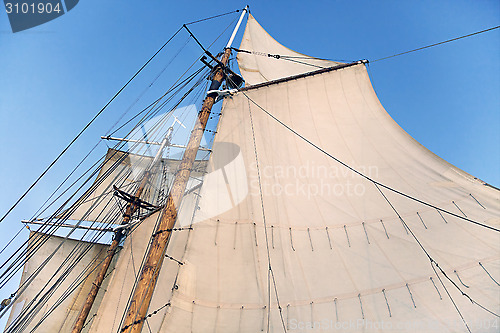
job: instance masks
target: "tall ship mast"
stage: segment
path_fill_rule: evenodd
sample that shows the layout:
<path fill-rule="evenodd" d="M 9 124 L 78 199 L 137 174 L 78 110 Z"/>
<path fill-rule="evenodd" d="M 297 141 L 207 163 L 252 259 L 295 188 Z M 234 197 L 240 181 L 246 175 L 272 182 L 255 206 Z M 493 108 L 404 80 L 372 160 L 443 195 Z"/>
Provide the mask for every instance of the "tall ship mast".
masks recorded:
<path fill-rule="evenodd" d="M 246 8 L 238 12 L 238 18 L 225 48 L 212 52 L 198 40 L 187 24 L 183 27 L 200 48 L 199 70 L 175 83 L 181 98 L 164 115 L 159 113 L 174 87 L 148 105 L 149 126 L 142 120 L 125 137 L 106 135 L 101 138 L 114 144 L 88 177 L 88 182 L 47 218 L 24 221 L 30 228 L 29 240 L 1 266 L 0 282 L 22 269 L 20 287 L 2 302 L 0 315 L 9 317 L 4 332 L 416 332 L 497 332 L 500 312 L 500 190 L 463 171 L 435 155 L 406 133 L 383 108 L 372 86 L 367 69 L 368 61 L 340 62 L 312 57 L 288 49 L 269 35 Z M 184 142 L 176 142 L 176 132 L 187 126 L 176 116 L 180 111 L 197 114 Z M 194 90 L 195 85 L 206 87 L 199 110 L 180 105 Z M 240 45 L 235 47 L 235 37 L 244 18 L 248 18 Z M 212 133 L 212 142 L 202 141 L 206 133 Z M 232 55 L 236 55 L 238 68 L 231 66 Z M 181 152 L 175 158 L 170 155 L 172 148 Z M 56 233 L 66 227 L 70 234 Z"/>

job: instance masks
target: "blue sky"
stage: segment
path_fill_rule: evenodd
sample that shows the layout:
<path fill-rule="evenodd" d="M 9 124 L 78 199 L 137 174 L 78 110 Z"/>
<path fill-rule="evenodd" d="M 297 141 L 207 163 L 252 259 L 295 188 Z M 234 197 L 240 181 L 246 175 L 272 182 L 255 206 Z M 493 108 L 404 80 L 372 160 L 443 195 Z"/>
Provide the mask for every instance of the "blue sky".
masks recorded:
<path fill-rule="evenodd" d="M 244 7 L 248 3 L 241 1 L 222 2 L 196 1 L 108 1 L 82 0 L 72 11 L 51 22 L 24 32 L 12 34 L 5 11 L 0 13 L 0 136 L 2 161 L 0 170 L 3 180 L 0 186 L 0 211 L 2 215 L 91 118 L 146 60 L 184 23 Z M 500 188 L 500 29 L 448 44 L 371 64 L 370 71 L 372 82 L 382 104 L 403 129 L 436 154 L 465 171 Z M 483 1 L 288 1 L 249 1 L 252 13 L 263 27 L 282 44 L 296 51 L 318 57 L 343 60 L 376 59 L 491 27 L 500 24 L 500 1 Z M 105 112 L 40 184 L 0 226 L 2 233 L 0 245 L 10 239 L 8 233 L 17 231 L 20 219 L 29 218 L 47 195 L 63 178 L 65 171 L 120 117 L 121 109 L 133 101 L 138 88 L 132 88 L 132 97 L 124 97 Z M 234 14 L 211 22 L 192 25 L 192 30 L 204 44 L 209 44 L 238 14 Z M 140 83 L 148 82 L 169 58 L 170 54 L 161 54 L 157 63 Z M 194 56 L 199 55 L 199 49 L 191 42 L 187 51 Z"/>

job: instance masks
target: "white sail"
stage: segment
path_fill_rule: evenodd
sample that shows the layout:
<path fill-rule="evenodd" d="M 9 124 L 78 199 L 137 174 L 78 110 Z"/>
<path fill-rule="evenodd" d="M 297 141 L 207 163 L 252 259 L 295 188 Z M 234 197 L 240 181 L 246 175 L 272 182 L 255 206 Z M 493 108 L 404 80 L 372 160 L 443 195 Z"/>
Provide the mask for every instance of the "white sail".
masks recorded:
<path fill-rule="evenodd" d="M 443 160 L 419 144 L 398 126 L 382 107 L 372 87 L 364 65 L 360 64 L 341 69 L 248 90 L 226 99 L 215 142 L 230 143 L 239 147 L 245 168 L 228 162 L 226 186 L 202 186 L 199 207 L 216 198 L 228 198 L 238 184 L 247 187 L 248 195 L 240 202 L 210 218 L 195 224 L 187 239 L 174 233 L 166 252 L 175 254 L 184 265 L 176 265 L 166 259 L 161 275 L 143 332 L 250 332 L 265 331 L 282 332 L 285 325 L 289 331 L 365 331 L 457 332 L 466 330 L 459 314 L 471 325 L 492 325 L 496 317 L 472 303 L 438 271 L 437 276 L 424 250 L 437 262 L 451 280 L 476 302 L 492 312 L 499 313 L 500 239 L 498 233 L 427 206 L 383 188 L 378 189 L 373 183 L 357 175 L 283 126 L 288 126 L 328 153 L 376 181 L 452 213 L 498 228 L 500 221 L 500 192 Z M 255 21 L 250 18 L 245 35 L 255 49 L 266 48 L 248 31 L 255 27 Z M 229 154 L 215 149 L 209 164 L 213 163 L 215 156 Z M 263 108 L 285 124 L 280 124 L 265 113 Z M 205 212 L 200 208 L 194 216 L 203 216 Z"/>
<path fill-rule="evenodd" d="M 90 331 L 95 333 L 119 331 L 123 315 L 126 310 L 129 296 L 133 290 L 136 277 L 139 273 L 144 255 L 149 245 L 154 230 L 160 216 L 160 211 L 143 220 L 127 237 L 117 260 L 116 267 L 111 275 L 109 286 L 104 296 L 102 303 L 98 309 L 92 311 L 88 317 L 96 315 L 91 324 Z M 179 212 L 176 228 L 181 229 L 173 232 L 171 241 L 177 244 L 185 244 L 191 231 L 190 227 L 199 197 L 200 185 L 200 180 L 205 173 L 207 161 L 197 161 L 187 186 L 186 194 L 183 199 Z M 162 271 L 159 276 L 158 287 L 155 291 L 155 298 L 151 307 L 161 308 L 170 298 L 172 286 L 174 285 L 178 263 L 170 259 L 165 259 Z M 166 254 L 173 258 L 182 258 L 184 248 L 178 247 L 168 250 Z M 164 307 L 161 316 L 165 314 L 166 307 Z M 152 320 L 158 321 L 160 314 Z"/>
<path fill-rule="evenodd" d="M 141 155 L 132 154 L 113 149 L 109 149 L 106 156 L 105 162 L 101 168 L 98 175 L 91 188 L 89 193 L 87 193 L 70 208 L 71 213 L 68 219 L 114 223 L 120 224 L 123 212 L 121 212 L 117 203 L 118 199 L 114 198 L 114 192 L 113 185 L 130 194 L 133 194 L 145 171 L 152 161 L 153 157 Z M 158 197 L 161 184 L 162 175 L 165 174 L 164 184 L 169 185 L 173 179 L 173 173 L 177 168 L 180 160 L 168 159 L 162 159 L 159 166 L 155 169 L 141 199 L 152 204 L 157 204 Z M 163 173 L 164 166 L 168 168 L 168 172 Z M 127 205 L 123 201 L 122 206 Z M 65 216 L 64 213 L 59 216 Z"/>
<path fill-rule="evenodd" d="M 29 282 L 26 289 L 15 301 L 12 305 L 12 309 L 6 327 L 6 332 L 16 331 L 29 332 L 38 325 L 36 332 L 66 332 L 70 331 L 87 296 L 97 273 L 95 267 L 99 265 L 106 255 L 107 245 L 90 243 L 41 234 L 32 232 L 30 236 L 30 244 L 37 244 L 47 237 L 47 241 L 37 250 L 24 266 L 21 279 L 21 287 L 35 273 L 60 245 L 62 241 L 63 244 L 43 268 L 33 281 Z M 73 251 L 82 256 L 76 265 L 62 281 L 50 296 L 37 307 L 33 305 L 28 309 L 40 309 L 36 312 L 26 310 L 32 300 L 39 301 L 42 297 L 57 280 L 63 276 L 65 270 L 71 266 L 71 261 L 63 264 Z M 110 279 L 105 279 L 97 296 L 93 309 L 97 309 Z M 69 296 L 64 299 L 60 297 L 69 292 Z M 114 267 L 114 261 L 110 267 L 110 272 Z M 84 255 L 83 250 L 89 247 Z M 41 319 L 50 313 L 42 322 Z M 89 331 L 87 326 L 83 332 Z M 60 298 L 62 302 L 58 305 Z"/>
<path fill-rule="evenodd" d="M 240 71 L 244 78 L 247 86 L 304 73 L 323 68 L 334 66 L 341 63 L 319 59 L 302 54 L 289 49 L 279 43 L 263 29 L 251 14 L 249 14 L 247 24 L 240 47 L 239 48 L 243 51 L 238 53 L 237 58 Z M 279 55 L 281 59 L 276 59 L 271 55 Z"/>
<path fill-rule="evenodd" d="M 29 323 L 24 326 L 27 319 L 18 320 L 12 328 L 12 332 L 29 331 L 34 328 L 40 332 L 67 332 L 71 330 L 90 290 L 96 275 L 95 267 L 100 265 L 106 254 L 108 244 L 94 244 L 50 235 L 46 241 L 25 264 L 20 284 L 21 287 L 43 263 L 63 243 L 50 260 L 22 294 L 13 304 L 7 324 L 7 329 L 13 323 L 32 300 L 38 301 L 41 297 L 36 295 L 41 291 L 43 296 L 59 277 L 63 280 L 57 287 L 33 318 L 29 316 Z M 155 213 L 136 225 L 126 240 L 123 247 L 118 250 L 100 289 L 82 332 L 89 332 L 92 326 L 98 332 L 103 332 L 106 327 L 117 329 L 129 295 L 134 285 L 135 278 L 159 214 Z M 185 231 L 179 231 L 178 236 L 183 237 L 187 236 L 200 189 L 200 180 L 205 172 L 207 161 L 196 161 L 186 192 L 181 212 L 182 216 L 189 216 L 186 221 L 178 222 L 187 226 Z M 141 165 L 133 160 L 139 160 L 137 156 L 118 151 L 108 150 L 109 161 L 101 170 L 101 174 L 111 169 L 112 161 L 120 161 L 118 167 L 113 167 L 113 172 L 109 177 L 114 180 L 118 178 L 120 167 L 131 173 L 130 159 L 135 168 Z M 165 160 L 161 163 L 168 163 L 172 168 L 165 182 L 169 183 L 179 160 Z M 43 234 L 32 234 L 30 243 L 37 244 L 47 237 Z M 70 269 L 70 262 L 64 263 L 70 254 L 80 258 L 74 267 Z M 161 283 L 172 286 L 171 274 Z M 69 294 L 60 304 L 56 304 L 64 293 Z M 74 289 L 70 286 L 76 282 L 81 281 Z M 111 196 L 105 191 L 98 187 L 104 195 Z M 83 252 L 87 247 L 91 247 L 84 255 Z M 45 282 L 52 281 L 43 289 Z M 69 274 L 62 276 L 67 268 Z M 104 180 L 109 184 L 113 184 L 111 180 Z M 148 164 L 143 161 L 144 169 Z M 83 270 L 90 264 L 88 271 Z M 161 290 L 157 291 L 161 296 Z M 158 174 L 155 179 L 162 175 Z M 43 322 L 39 324 L 43 317 Z"/>

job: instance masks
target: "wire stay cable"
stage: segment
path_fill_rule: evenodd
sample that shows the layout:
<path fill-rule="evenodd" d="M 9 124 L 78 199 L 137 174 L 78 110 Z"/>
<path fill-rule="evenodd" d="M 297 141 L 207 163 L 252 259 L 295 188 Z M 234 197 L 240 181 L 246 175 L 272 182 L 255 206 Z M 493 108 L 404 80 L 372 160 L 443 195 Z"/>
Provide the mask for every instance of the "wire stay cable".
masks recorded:
<path fill-rule="evenodd" d="M 407 224 L 380 188 L 381 187 L 423 204 L 442 211 L 454 216 L 496 231 L 500 231 L 498 229 L 467 218 L 452 213 L 406 194 L 378 182 L 351 167 L 327 152 L 300 134 L 277 118 L 253 100 L 243 91 L 241 91 L 246 98 L 269 116 L 301 139 L 326 155 L 350 170 L 373 183 L 384 198 L 389 204 L 400 220 L 425 254 L 429 260 L 434 271 L 435 271 L 434 266 L 439 269 L 441 273 L 453 286 L 459 290 L 461 294 L 467 298 L 473 303 L 494 316 L 499 317 L 499 315 L 480 304 L 474 300 L 459 287 L 446 273 L 432 257 Z M 470 332 L 470 329 L 461 312 L 436 272 L 436 275 L 441 282 L 468 331 Z"/>
<path fill-rule="evenodd" d="M 27 250 L 28 251 L 23 251 L 20 255 L 15 261 L 17 261 L 17 263 L 15 262 L 7 269 L 10 270 L 13 268 L 13 271 L 7 279 L 9 279 L 24 263 L 25 262 L 45 243 L 46 239 L 52 235 L 56 230 L 58 228 L 57 224 L 62 224 L 65 219 L 69 216 L 71 212 L 67 211 L 65 215 L 66 215 L 66 217 L 62 216 L 58 216 L 57 212 L 48 219 L 52 220 L 54 218 L 60 219 L 62 221 L 59 223 L 59 222 L 51 226 L 50 225 L 50 229 L 52 229 L 47 236 L 42 238 L 46 238 L 40 242 L 38 242 L 32 246 L 30 245 Z M 191 75 L 185 80 L 174 87 L 168 90 L 166 94 L 161 97 L 151 104 L 151 109 L 155 108 L 155 107 L 162 98 L 170 92 L 173 91 L 174 88 L 179 87 L 178 89 L 185 87 L 187 83 L 188 83 L 200 73 L 201 73 L 204 68 L 201 68 L 203 69 L 197 71 L 192 75 Z M 164 106 L 166 102 L 165 102 L 160 105 L 156 107 L 156 113 Z M 191 88 L 181 99 L 181 101 L 185 99 L 187 96 L 192 90 Z M 202 79 L 203 75 L 198 81 L 195 85 L 195 87 L 201 83 Z M 20 257 L 26 255 L 26 259 L 19 262 Z M 146 119 L 146 116 L 145 116 L 139 121 L 142 122 Z M 95 176 L 95 171 L 94 171 L 91 176 L 86 180 L 88 181 L 94 174 Z M 103 181 L 99 181 L 98 183 L 94 184 L 94 187 L 100 183 Z M 148 111 L 149 116 L 150 118 L 153 114 L 149 113 Z M 178 103 L 173 107 L 175 108 L 177 107 L 179 103 Z M 62 208 L 61 207 L 58 211 L 60 212 Z M 219 36 L 214 42 L 218 40 Z M 147 106 L 146 110 L 150 108 L 148 107 Z M 225 32 L 228 29 L 224 29 Z M 183 74 L 183 75 L 187 73 L 187 71 Z M 28 243 L 26 243 L 22 245 L 26 245 Z M 42 228 L 46 227 L 44 225 Z M 72 232 L 75 229 L 73 228 Z M 39 232 L 42 230 L 38 230 Z M 175 32 L 178 33 L 179 31 Z M 157 54 L 160 50 L 156 53 Z M 191 65 L 190 68 L 192 67 Z"/>
<path fill-rule="evenodd" d="M 216 18 L 240 12 L 243 9 L 239 9 L 225 13 L 217 15 L 202 19 L 194 21 L 187 23 L 185 23 L 186 26 L 189 25 L 197 23 L 202 22 Z"/>
<path fill-rule="evenodd" d="M 56 163 L 66 152 L 91 125 L 106 109 L 120 94 L 142 71 L 165 47 L 182 29 L 181 27 L 145 62 L 136 72 L 115 94 L 94 116 L 74 138 L 70 142 L 61 152 L 49 165 L 42 173 L 28 188 L 21 196 L 9 209 L 0 220 L 0 224 L 12 211 L 26 196 L 34 187 Z"/>
<path fill-rule="evenodd" d="M 500 28 L 500 26 L 495 26 L 490 28 L 479 31 L 465 35 L 443 41 L 403 52 L 381 58 L 371 61 L 371 63 L 395 57 L 414 52 L 447 43 L 476 35 L 494 30 Z M 245 50 L 232 47 L 233 50 L 240 52 L 262 56 L 271 57 L 276 59 L 280 59 L 284 60 L 293 61 L 292 59 L 320 60 L 330 61 L 338 61 L 336 60 L 319 58 L 315 57 L 301 57 L 289 56 L 277 54 L 272 54 L 250 50 Z M 353 62 L 351 61 L 339 60 L 341 62 Z M 314 65 L 303 63 L 302 64 L 314 66 Z"/>
<path fill-rule="evenodd" d="M 414 52 L 432 47 L 440 45 L 454 41 L 473 36 L 500 28 L 500 26 L 497 26 L 479 31 L 465 35 L 450 39 L 440 42 L 429 45 L 411 50 L 388 56 L 375 60 L 371 61 L 372 63 L 375 62 L 395 57 Z"/>

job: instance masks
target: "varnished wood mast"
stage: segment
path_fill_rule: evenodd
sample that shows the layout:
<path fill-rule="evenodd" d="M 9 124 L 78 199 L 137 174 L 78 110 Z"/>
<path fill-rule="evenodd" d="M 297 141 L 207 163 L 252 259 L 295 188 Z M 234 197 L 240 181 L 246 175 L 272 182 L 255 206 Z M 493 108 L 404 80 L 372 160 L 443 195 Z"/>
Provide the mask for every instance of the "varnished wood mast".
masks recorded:
<path fill-rule="evenodd" d="M 200 143 L 216 97 L 215 94 L 208 94 L 205 99 L 194 128 L 192 132 L 174 181 L 165 206 L 162 211 L 160 221 L 153 234 L 146 261 L 140 274 L 136 288 L 132 297 L 121 332 L 136 333 L 141 332 L 153 294 L 165 255 L 165 251 L 173 228 L 177 217 L 177 208 L 180 207 Z M 226 65 L 229 59 L 231 52 L 230 47 L 239 26 L 247 9 L 246 7 L 241 15 L 237 25 L 227 45 L 221 60 L 222 65 Z M 225 77 L 223 69 L 218 65 L 214 74 L 210 88 L 210 90 L 218 90 Z"/>
<path fill-rule="evenodd" d="M 92 285 L 91 289 L 81 310 L 72 330 L 72 333 L 80 333 L 84 325 L 86 319 L 92 307 L 98 292 L 106 275 L 106 273 L 123 236 L 122 228 L 114 233 L 114 238 L 107 251 L 106 257 L 102 263 Z M 130 202 L 127 206 L 122 222 L 122 226 L 129 223 L 132 215 L 136 212 L 138 206 L 136 202 Z M 151 173 L 150 170 L 146 171 L 140 184 L 135 194 L 135 198 L 140 198 L 145 187 L 149 181 Z"/>
<path fill-rule="evenodd" d="M 152 238 L 146 261 L 143 267 L 135 290 L 122 328 L 122 332 L 141 332 L 144 321 L 156 284 L 157 280 L 164 258 L 164 253 L 177 217 L 177 208 L 179 207 L 186 188 L 199 146 L 213 105 L 215 101 L 215 97 L 207 96 L 200 112 L 175 178 L 165 206 L 162 211 L 160 222 L 154 232 Z M 214 88 L 214 82 L 220 86 L 224 78 L 224 76 L 222 68 L 218 68 L 214 76 L 211 88 Z M 221 62 L 225 65 L 228 61 L 231 51 L 230 49 L 226 49 L 222 58 Z"/>
<path fill-rule="evenodd" d="M 108 268 L 124 235 L 124 228 L 118 228 L 114 233 L 114 238 L 107 251 L 106 256 L 101 265 L 95 278 L 90 291 L 72 329 L 72 333 L 79 333 L 82 331 L 83 327 L 104 279 L 105 279 Z M 123 226 L 129 224 L 134 213 L 136 212 L 140 205 L 140 199 L 146 186 L 150 180 L 153 169 L 161 158 L 164 148 L 168 145 L 170 145 L 170 135 L 174 127 L 170 127 L 160 145 L 155 157 L 142 176 L 142 179 L 135 193 L 136 200 L 130 201 L 127 205 L 121 224 Z"/>

